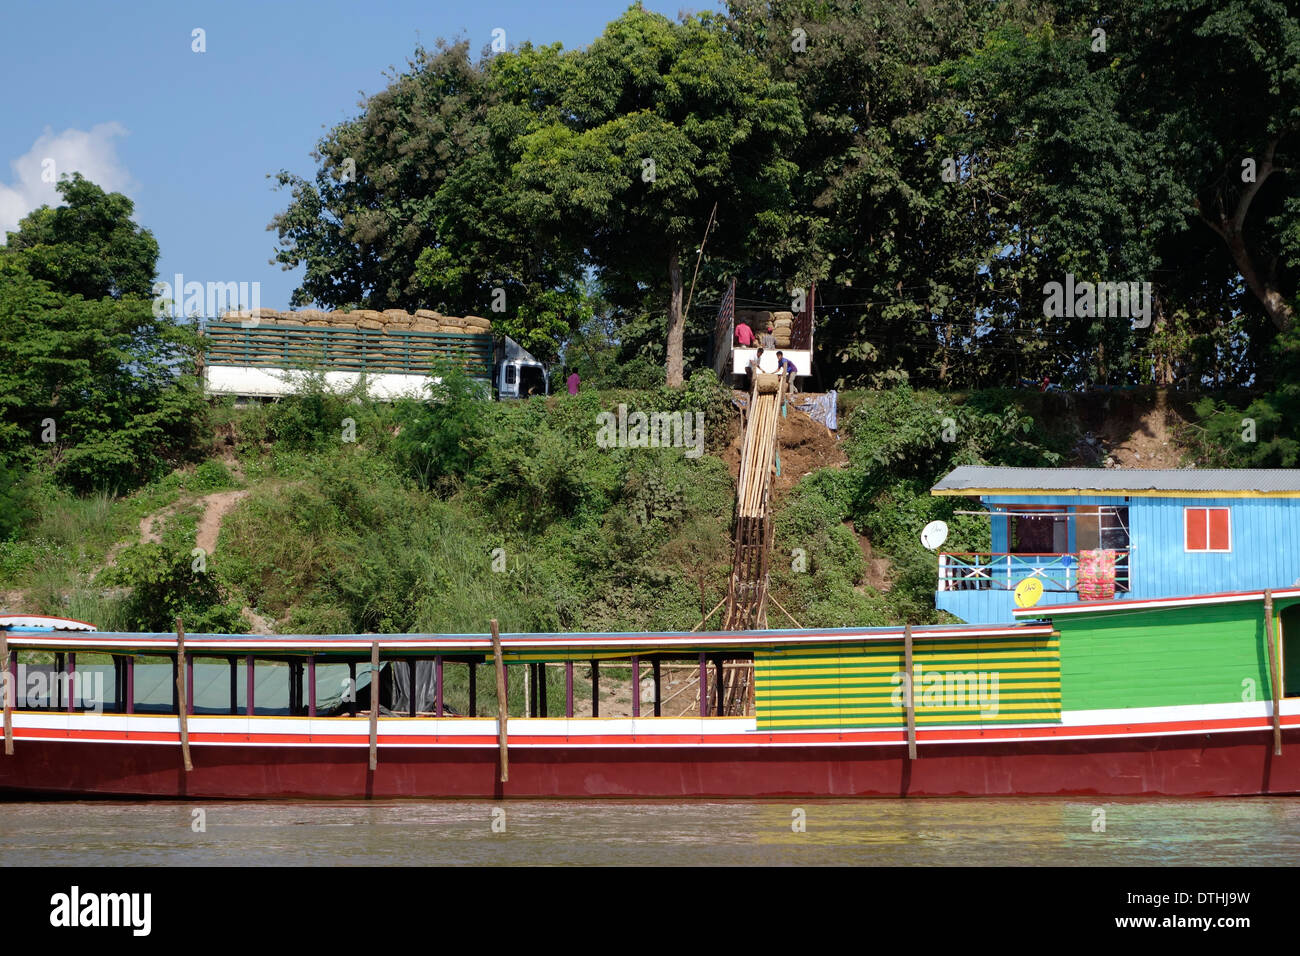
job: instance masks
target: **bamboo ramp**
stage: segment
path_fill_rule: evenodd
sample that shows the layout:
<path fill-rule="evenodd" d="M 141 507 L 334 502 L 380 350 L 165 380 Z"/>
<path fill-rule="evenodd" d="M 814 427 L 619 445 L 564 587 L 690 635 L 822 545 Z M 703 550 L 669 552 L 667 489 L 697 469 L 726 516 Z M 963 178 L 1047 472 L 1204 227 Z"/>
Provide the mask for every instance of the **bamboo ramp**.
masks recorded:
<path fill-rule="evenodd" d="M 777 444 L 786 384 L 784 376 L 761 374 L 754 376 L 742 445 L 737 491 L 736 524 L 733 541 L 733 568 L 728 589 L 726 630 L 767 628 L 766 607 L 769 577 L 769 561 L 773 537 L 771 514 L 772 477 L 776 466 Z"/>

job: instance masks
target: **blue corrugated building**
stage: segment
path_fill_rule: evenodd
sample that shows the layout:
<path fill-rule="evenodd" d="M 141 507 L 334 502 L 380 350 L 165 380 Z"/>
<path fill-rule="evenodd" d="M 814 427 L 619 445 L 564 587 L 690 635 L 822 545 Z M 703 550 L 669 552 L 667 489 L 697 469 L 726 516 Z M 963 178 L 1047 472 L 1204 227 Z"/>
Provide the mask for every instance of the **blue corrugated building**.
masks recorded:
<path fill-rule="evenodd" d="M 1091 598 L 1123 600 L 1290 586 L 1300 583 L 1300 470 L 1132 470 L 1080 468 L 1020 468 L 965 466 L 955 469 L 931 489 L 934 495 L 965 496 L 990 515 L 992 551 L 985 553 L 940 552 L 936 606 L 969 623 L 1000 623 L 1012 620 L 1016 587 L 1027 578 L 1037 578 L 1043 587 L 1039 606 Z"/>

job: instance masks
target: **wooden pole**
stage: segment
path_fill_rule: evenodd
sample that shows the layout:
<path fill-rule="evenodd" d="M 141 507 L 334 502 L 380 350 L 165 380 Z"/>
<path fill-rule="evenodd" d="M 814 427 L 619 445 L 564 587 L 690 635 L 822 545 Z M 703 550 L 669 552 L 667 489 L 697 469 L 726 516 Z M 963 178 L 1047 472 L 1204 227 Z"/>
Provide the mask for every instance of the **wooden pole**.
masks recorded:
<path fill-rule="evenodd" d="M 435 716 L 440 718 L 444 716 L 443 687 L 443 669 L 444 663 L 442 655 L 437 655 L 434 662 L 435 670 Z"/>
<path fill-rule="evenodd" d="M 545 662 L 537 663 L 537 677 L 536 682 L 537 688 L 536 693 L 538 705 L 537 710 L 537 716 L 543 718 L 547 717 L 547 691 L 546 668 Z"/>
<path fill-rule="evenodd" d="M 657 657 L 652 660 L 654 691 L 654 717 L 661 717 L 662 702 L 661 685 L 661 660 Z"/>
<path fill-rule="evenodd" d="M 708 717 L 708 697 L 707 662 L 705 653 L 701 652 L 698 659 L 699 706 L 699 712 L 701 717 Z"/>
<path fill-rule="evenodd" d="M 409 716 L 413 718 L 418 716 L 417 701 L 417 677 L 418 659 L 408 659 L 408 663 Z"/>
<path fill-rule="evenodd" d="M 246 716 L 252 717 L 255 713 L 255 659 L 253 655 L 247 655 L 245 659 L 245 665 L 246 673 L 245 678 L 246 690 L 246 704 L 245 708 Z"/>
<path fill-rule="evenodd" d="M 640 714 L 640 658 L 636 655 L 631 655 L 632 679 L 632 696 L 631 705 L 633 718 L 638 718 Z"/>
<path fill-rule="evenodd" d="M 231 715 L 238 714 L 237 699 L 237 680 L 238 658 L 231 656 L 229 660 L 229 710 Z"/>
<path fill-rule="evenodd" d="M 11 675 L 10 656 L 7 639 L 7 632 L 0 630 L 0 658 L 5 669 L 3 688 L 4 697 L 3 706 L 4 753 L 11 756 L 14 752 L 13 743 L 12 713 L 14 692 L 14 681 Z"/>
<path fill-rule="evenodd" d="M 574 686 L 573 682 L 574 674 L 574 665 L 572 660 L 567 660 L 565 664 L 566 712 L 566 717 L 571 719 L 574 715 Z"/>
<path fill-rule="evenodd" d="M 182 620 L 178 616 L 175 621 L 177 633 L 177 663 L 176 688 L 179 700 L 178 712 L 179 730 L 184 769 L 187 773 L 193 770 L 189 746 L 187 720 L 188 714 L 188 697 L 185 676 L 188 671 L 184 647 L 185 636 Z"/>
<path fill-rule="evenodd" d="M 591 716 L 594 718 L 599 716 L 599 661 L 594 659 L 591 662 L 592 704 L 592 712 Z"/>
<path fill-rule="evenodd" d="M 707 223 L 705 232 L 697 255 L 697 259 L 691 285 L 683 315 L 688 316 L 701 260 L 703 251 L 705 245 L 715 217 L 718 203 L 715 201 L 714 205 Z"/>
<path fill-rule="evenodd" d="M 911 625 L 906 623 L 904 635 L 906 682 L 904 699 L 906 712 L 906 730 L 908 749 L 908 756 L 910 760 L 915 760 L 917 756 L 915 716 L 915 689 L 913 685 L 914 672 L 913 661 L 913 642 Z"/>
<path fill-rule="evenodd" d="M 1267 638 L 1267 648 L 1272 696 L 1272 719 L 1274 755 L 1280 756 L 1282 752 L 1282 738 L 1280 720 L 1280 690 L 1279 669 L 1276 654 L 1276 643 L 1274 638 L 1272 589 L 1266 589 L 1264 593 L 1265 626 Z"/>
<path fill-rule="evenodd" d="M 508 780 L 507 685 L 501 642 L 497 620 L 492 618 L 490 622 L 496 675 L 498 706 L 498 728 L 500 763 L 500 782 L 504 783 Z"/>
<path fill-rule="evenodd" d="M 725 596 L 714 608 L 705 615 L 703 617 L 699 625 L 692 629 L 692 633 L 698 631 L 704 627 L 708 619 L 720 608 L 726 603 L 727 599 Z"/>
<path fill-rule="evenodd" d="M 469 715 L 472 719 L 477 717 L 477 661 L 471 660 L 468 664 Z"/>
<path fill-rule="evenodd" d="M 316 687 L 316 659 L 315 655 L 309 655 L 307 663 L 307 678 L 309 686 L 308 701 L 308 716 L 313 718 L 316 717 L 317 694 Z"/>
<path fill-rule="evenodd" d="M 802 626 L 780 603 L 769 591 L 767 596 L 788 619 L 794 624 L 796 628 L 802 628 Z"/>
<path fill-rule="evenodd" d="M 74 651 L 66 656 L 66 676 L 67 694 L 66 709 L 68 713 L 74 713 L 76 698 L 75 691 L 76 655 Z"/>
<path fill-rule="evenodd" d="M 377 745 L 378 715 L 380 703 L 379 682 L 379 641 L 372 642 L 370 664 L 370 707 L 369 730 L 369 771 L 377 771 Z"/>

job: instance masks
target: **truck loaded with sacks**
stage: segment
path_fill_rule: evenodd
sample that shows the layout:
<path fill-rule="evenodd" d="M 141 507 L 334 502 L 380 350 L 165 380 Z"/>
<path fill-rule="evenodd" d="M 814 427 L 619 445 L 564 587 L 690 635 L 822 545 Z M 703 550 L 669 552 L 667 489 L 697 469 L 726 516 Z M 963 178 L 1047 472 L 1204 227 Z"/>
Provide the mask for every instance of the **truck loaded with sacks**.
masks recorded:
<path fill-rule="evenodd" d="M 292 393 L 314 376 L 322 376 L 326 387 L 340 391 L 355 387 L 362 379 L 371 398 L 426 397 L 429 383 L 438 380 L 438 370 L 454 364 L 505 399 L 547 393 L 546 367 L 510 338 L 494 341 L 490 320 L 476 316 L 447 316 L 431 310 L 363 310 L 327 312 L 311 309 L 289 312 L 257 309 L 228 312 L 201 327 L 207 342 L 202 376 L 207 394 L 249 398 L 274 398 Z"/>

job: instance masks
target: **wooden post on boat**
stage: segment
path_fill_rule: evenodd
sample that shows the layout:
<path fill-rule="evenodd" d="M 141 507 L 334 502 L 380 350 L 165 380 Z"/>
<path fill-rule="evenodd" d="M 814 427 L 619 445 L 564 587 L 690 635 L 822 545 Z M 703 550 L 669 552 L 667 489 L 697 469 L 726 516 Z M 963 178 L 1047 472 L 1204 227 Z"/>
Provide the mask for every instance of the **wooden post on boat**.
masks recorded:
<path fill-rule="evenodd" d="M 369 750 L 369 771 L 377 771 L 377 742 L 378 714 L 380 702 L 379 681 L 379 641 L 374 641 L 371 646 L 370 689 Z"/>
<path fill-rule="evenodd" d="M 632 716 L 637 719 L 640 715 L 640 657 L 635 654 L 631 656 L 632 682 L 632 698 L 631 702 Z"/>
<path fill-rule="evenodd" d="M 653 712 L 655 717 L 660 717 L 662 708 L 661 679 L 661 662 L 660 658 L 656 656 L 652 662 L 654 691 Z"/>
<path fill-rule="evenodd" d="M 1280 720 L 1280 688 L 1279 671 L 1276 653 L 1276 644 L 1274 636 L 1272 589 L 1265 589 L 1264 596 L 1265 626 L 1267 639 L 1267 649 L 1270 680 L 1272 692 L 1272 720 L 1274 755 L 1281 755 L 1282 738 Z"/>
<path fill-rule="evenodd" d="M 10 660 L 10 653 L 7 640 L 7 632 L 0 630 L 0 659 L 3 663 L 4 670 L 3 685 L 3 710 L 4 752 L 6 756 L 14 754 L 13 744 L 12 713 L 14 690 L 14 681 L 11 675 Z"/>
<path fill-rule="evenodd" d="M 910 624 L 906 624 L 904 632 L 904 643 L 906 678 L 906 683 L 904 700 L 906 713 L 906 732 L 909 760 L 917 759 L 915 712 L 915 700 L 912 629 Z"/>
<path fill-rule="evenodd" d="M 574 718 L 574 662 L 570 659 L 565 662 L 565 681 L 566 709 L 565 714 L 566 718 Z"/>
<path fill-rule="evenodd" d="M 188 700 L 186 675 L 188 671 L 184 647 L 185 634 L 182 621 L 178 616 L 175 621 L 177 634 L 177 661 L 176 684 L 178 699 L 178 712 L 179 730 L 184 769 L 187 773 L 193 770 L 189 746 L 187 720 L 188 712 Z"/>
<path fill-rule="evenodd" d="M 492 618 L 490 622 L 496 675 L 498 706 L 498 728 L 500 763 L 500 782 L 505 783 L 508 779 L 508 747 L 507 724 L 508 713 L 507 702 L 507 684 L 501 642 L 497 620 Z"/>
<path fill-rule="evenodd" d="M 316 711 L 317 700 L 316 681 L 316 658 L 314 654 L 308 656 L 307 665 L 307 678 L 309 686 L 308 707 L 308 716 L 313 718 L 317 716 Z"/>

